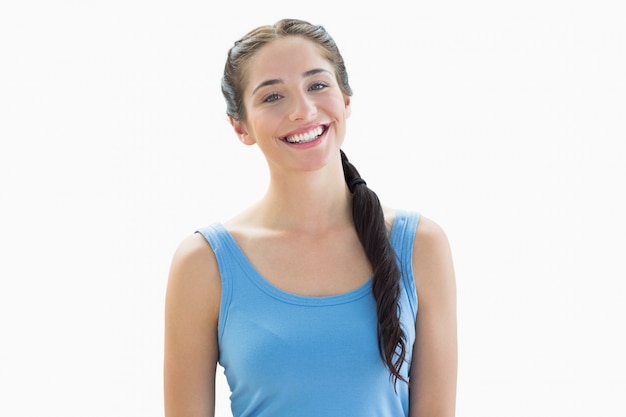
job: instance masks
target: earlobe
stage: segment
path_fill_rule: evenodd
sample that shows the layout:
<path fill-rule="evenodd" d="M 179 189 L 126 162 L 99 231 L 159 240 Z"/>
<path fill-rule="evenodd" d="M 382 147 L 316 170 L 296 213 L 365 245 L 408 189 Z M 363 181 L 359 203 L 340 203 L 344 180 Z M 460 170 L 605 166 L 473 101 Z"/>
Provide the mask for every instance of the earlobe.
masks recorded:
<path fill-rule="evenodd" d="M 254 140 L 249 134 L 244 123 L 241 121 L 236 119 L 229 115 L 229 120 L 235 132 L 239 139 L 242 143 L 247 145 L 251 145 L 256 144 Z"/>

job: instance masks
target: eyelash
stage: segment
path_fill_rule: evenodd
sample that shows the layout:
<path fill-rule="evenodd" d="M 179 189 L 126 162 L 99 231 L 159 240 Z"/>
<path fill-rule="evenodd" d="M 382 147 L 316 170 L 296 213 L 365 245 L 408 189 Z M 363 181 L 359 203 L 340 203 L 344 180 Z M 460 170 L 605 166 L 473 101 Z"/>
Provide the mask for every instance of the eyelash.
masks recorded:
<path fill-rule="evenodd" d="M 271 93 L 263 99 L 263 102 L 268 103 L 274 102 L 275 101 L 282 96 L 276 93 Z"/>
<path fill-rule="evenodd" d="M 319 91 L 323 90 L 328 87 L 328 84 L 321 82 L 316 82 L 311 85 L 308 90 L 311 91 Z M 263 99 L 263 102 L 267 103 L 271 103 L 278 100 L 278 99 L 282 97 L 280 94 L 276 93 L 271 93 Z"/>
<path fill-rule="evenodd" d="M 312 90 L 317 91 L 325 89 L 325 88 L 329 86 L 325 83 L 321 82 L 317 82 L 313 84 L 312 84 L 309 90 Z M 313 88 L 315 87 L 319 87 L 321 86 L 323 88 Z"/>

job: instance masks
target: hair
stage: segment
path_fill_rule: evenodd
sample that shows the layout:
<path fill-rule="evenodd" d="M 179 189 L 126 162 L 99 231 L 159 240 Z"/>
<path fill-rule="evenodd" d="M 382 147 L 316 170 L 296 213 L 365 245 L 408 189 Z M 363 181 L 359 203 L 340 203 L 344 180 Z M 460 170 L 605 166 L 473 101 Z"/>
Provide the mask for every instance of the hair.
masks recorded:
<path fill-rule="evenodd" d="M 399 318 L 398 302 L 400 295 L 400 272 L 394 251 L 389 240 L 382 207 L 376 193 L 369 188 L 361 178 L 359 173 L 346 156 L 344 152 L 340 151 L 345 180 L 352 194 L 352 214 L 356 231 L 373 271 L 373 294 L 377 307 L 377 329 L 379 344 L 379 352 L 395 383 L 398 379 L 408 382 L 401 372 L 402 365 L 407 355 L 406 336 L 401 326 Z M 283 19 L 272 25 L 261 26 L 249 32 L 234 44 L 228 52 L 221 88 L 227 104 L 226 114 L 237 120 L 245 120 L 246 113 L 243 101 L 243 92 L 246 86 L 246 71 L 248 62 L 261 47 L 276 39 L 291 36 L 300 36 L 315 43 L 323 57 L 333 64 L 336 77 L 342 92 L 348 96 L 352 95 L 343 58 L 334 40 L 323 26 L 296 19 Z"/>

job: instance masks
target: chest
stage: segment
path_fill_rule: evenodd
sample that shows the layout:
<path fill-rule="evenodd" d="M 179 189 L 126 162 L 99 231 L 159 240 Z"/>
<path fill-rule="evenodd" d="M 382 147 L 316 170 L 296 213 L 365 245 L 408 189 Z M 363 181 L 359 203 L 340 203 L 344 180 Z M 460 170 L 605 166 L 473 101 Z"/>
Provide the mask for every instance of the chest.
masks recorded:
<path fill-rule="evenodd" d="M 235 239 L 250 262 L 263 278 L 276 287 L 289 293 L 307 296 L 324 296 L 342 294 L 353 290 L 363 285 L 371 276 L 371 267 L 356 234 L 351 229 L 322 235 L 311 235 L 292 233 L 288 235 L 277 233 L 239 235 L 234 233 Z"/>
<path fill-rule="evenodd" d="M 284 410 L 305 410 L 296 415 L 321 416 L 338 415 L 371 415 L 372 411 L 390 402 L 387 398 L 381 400 L 382 395 L 388 396 L 400 411 L 401 404 L 390 382 L 389 373 L 380 358 L 377 347 L 376 310 L 368 285 L 347 296 L 342 296 L 335 302 L 331 299 L 279 301 L 269 294 L 251 287 L 249 297 L 245 288 L 233 288 L 233 296 L 228 307 L 226 323 L 220 338 L 220 362 L 224 369 L 232 393 L 231 398 L 236 415 L 243 415 L 246 409 L 268 407 L 268 415 L 286 415 Z M 377 415 L 405 415 L 386 411 L 377 412 Z M 247 285 L 249 281 L 244 279 L 242 285 Z"/>

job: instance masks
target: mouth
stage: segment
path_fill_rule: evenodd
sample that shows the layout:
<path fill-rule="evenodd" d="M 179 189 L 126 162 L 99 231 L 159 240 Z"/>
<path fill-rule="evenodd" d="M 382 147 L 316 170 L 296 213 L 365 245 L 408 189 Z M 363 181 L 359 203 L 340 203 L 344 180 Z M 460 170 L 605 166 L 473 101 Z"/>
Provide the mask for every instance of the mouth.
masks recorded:
<path fill-rule="evenodd" d="M 290 136 L 283 137 L 283 140 L 289 143 L 294 144 L 298 144 L 307 143 L 312 141 L 320 137 L 327 130 L 327 126 L 318 126 L 306 132 Z"/>

